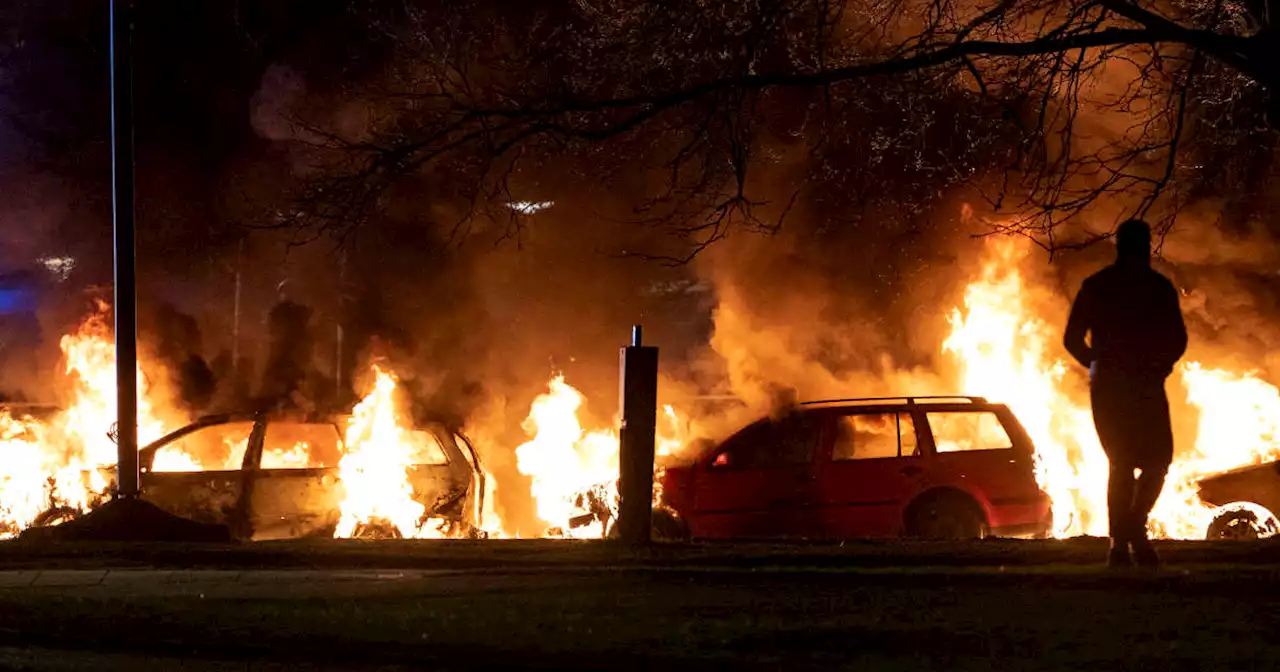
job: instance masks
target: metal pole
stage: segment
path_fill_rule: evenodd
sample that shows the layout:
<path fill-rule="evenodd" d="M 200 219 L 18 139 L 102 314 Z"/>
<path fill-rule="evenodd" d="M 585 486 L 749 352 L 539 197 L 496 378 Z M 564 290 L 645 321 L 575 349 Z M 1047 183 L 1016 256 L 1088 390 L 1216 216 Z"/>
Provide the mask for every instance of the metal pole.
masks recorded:
<path fill-rule="evenodd" d="M 118 473 L 117 498 L 136 498 L 139 493 L 137 430 L 137 384 L 135 236 L 134 135 L 132 108 L 132 0 L 111 0 L 111 37 L 110 50 L 111 72 L 114 244 L 115 279 L 114 290 L 118 415 L 117 419 Z"/>
<path fill-rule="evenodd" d="M 232 378 L 238 380 L 240 356 L 239 348 L 240 344 L 241 305 L 242 287 L 242 260 L 244 252 L 244 238 L 242 237 L 238 244 L 234 277 L 233 319 L 232 332 Z"/>
<path fill-rule="evenodd" d="M 335 399 L 342 399 L 344 390 L 343 376 L 344 338 L 343 323 L 345 319 L 346 271 L 348 255 L 344 246 L 340 262 L 337 298 L 335 345 L 335 362 L 334 369 L 335 391 Z"/>
<path fill-rule="evenodd" d="M 626 544 L 639 546 L 649 543 L 651 536 L 657 400 L 658 349 L 642 345 L 642 327 L 634 326 L 631 346 L 622 348 L 620 352 L 622 425 L 619 436 L 619 494 L 620 498 L 618 526 L 619 538 Z"/>

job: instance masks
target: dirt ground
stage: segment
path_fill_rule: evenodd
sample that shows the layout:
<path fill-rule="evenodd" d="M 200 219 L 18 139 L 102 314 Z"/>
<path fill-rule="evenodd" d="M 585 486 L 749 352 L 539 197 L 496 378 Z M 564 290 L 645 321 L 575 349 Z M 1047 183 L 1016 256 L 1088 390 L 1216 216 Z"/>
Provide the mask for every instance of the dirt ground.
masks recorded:
<path fill-rule="evenodd" d="M 727 667 L 785 669 L 1005 669 L 1013 668 L 1272 669 L 1280 651 L 1275 639 L 1280 594 L 1280 547 L 1274 543 L 1169 543 L 1160 545 L 1168 566 L 1163 571 L 1118 574 L 1100 569 L 1101 539 L 1064 542 L 786 544 L 696 544 L 634 552 L 599 543 L 505 542 L 292 543 L 189 547 L 134 545 L 38 546 L 0 543 L 0 667 L 23 669 L 630 669 Z"/>

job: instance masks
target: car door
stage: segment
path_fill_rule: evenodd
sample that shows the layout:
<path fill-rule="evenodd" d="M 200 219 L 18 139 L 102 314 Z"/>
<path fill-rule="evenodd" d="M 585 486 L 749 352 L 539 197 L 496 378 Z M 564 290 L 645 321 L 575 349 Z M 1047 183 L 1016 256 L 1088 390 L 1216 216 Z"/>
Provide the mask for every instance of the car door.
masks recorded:
<path fill-rule="evenodd" d="M 250 506 L 254 539 L 277 539 L 313 536 L 331 536 L 338 522 L 342 494 L 338 482 L 338 463 L 341 458 L 341 439 L 336 426 L 326 422 L 304 422 L 272 420 L 266 423 L 260 453 L 250 456 L 250 469 L 253 473 Z"/>
<path fill-rule="evenodd" d="M 818 462 L 817 481 L 824 535 L 830 538 L 878 537 L 895 536 L 900 533 L 904 508 L 922 488 L 926 459 L 918 448 L 920 444 L 913 415 L 905 409 L 853 409 L 829 414 L 824 429 L 824 439 Z"/>
<path fill-rule="evenodd" d="M 142 498 L 173 514 L 199 522 L 228 525 L 238 537 L 247 520 L 245 495 L 246 481 L 243 469 L 249 447 L 258 437 L 258 426 L 252 420 L 229 420 L 180 430 L 158 441 L 140 454 Z"/>
<path fill-rule="evenodd" d="M 425 505 L 430 516 L 447 518 L 452 521 L 474 522 L 477 518 L 473 509 L 469 511 L 468 498 L 478 482 L 479 463 L 469 443 L 443 425 L 439 423 L 430 422 L 408 433 L 411 450 L 408 476 L 415 500 Z"/>
<path fill-rule="evenodd" d="M 812 413 L 800 413 L 779 420 L 765 419 L 743 429 L 702 460 L 696 467 L 690 529 L 695 536 L 713 538 L 811 537 L 820 532 L 820 521 L 816 515 L 813 464 L 821 428 L 818 418 Z"/>

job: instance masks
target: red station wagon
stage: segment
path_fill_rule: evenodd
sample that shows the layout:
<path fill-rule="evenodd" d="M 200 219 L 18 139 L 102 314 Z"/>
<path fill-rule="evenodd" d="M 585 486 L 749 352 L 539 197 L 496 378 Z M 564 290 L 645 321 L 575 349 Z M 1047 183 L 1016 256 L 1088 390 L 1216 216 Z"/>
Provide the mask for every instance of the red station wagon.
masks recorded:
<path fill-rule="evenodd" d="M 758 420 L 721 443 L 700 452 L 692 464 L 667 467 L 662 480 L 664 500 L 682 518 L 693 538 L 828 538 L 881 537 L 978 538 L 986 536 L 1046 536 L 1052 529 L 1050 501 L 1035 482 L 1033 444 L 1008 407 L 977 397 L 904 397 L 836 400 L 805 403 L 781 417 Z"/>

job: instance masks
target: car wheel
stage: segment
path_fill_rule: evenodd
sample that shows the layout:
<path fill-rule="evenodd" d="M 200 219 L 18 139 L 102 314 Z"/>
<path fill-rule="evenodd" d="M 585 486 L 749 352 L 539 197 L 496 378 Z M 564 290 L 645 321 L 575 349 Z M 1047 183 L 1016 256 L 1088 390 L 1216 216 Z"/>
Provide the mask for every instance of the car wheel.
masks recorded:
<path fill-rule="evenodd" d="M 1206 534 L 1206 540 L 1253 540 L 1273 536 L 1280 532 L 1280 526 L 1274 514 L 1263 507 L 1247 502 L 1241 502 L 1222 507 L 1209 525 Z"/>
<path fill-rule="evenodd" d="M 979 539 L 987 537 L 988 529 L 986 519 L 975 501 L 963 495 L 950 493 L 923 497 L 909 508 L 907 527 L 908 536 L 932 539 Z"/>

